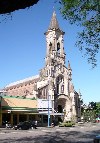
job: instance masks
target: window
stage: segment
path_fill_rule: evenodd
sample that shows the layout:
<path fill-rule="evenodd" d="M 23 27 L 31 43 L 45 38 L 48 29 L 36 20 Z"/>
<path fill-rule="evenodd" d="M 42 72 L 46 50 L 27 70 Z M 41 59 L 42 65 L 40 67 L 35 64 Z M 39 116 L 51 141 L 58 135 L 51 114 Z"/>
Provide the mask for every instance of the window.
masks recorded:
<path fill-rule="evenodd" d="M 60 49 L 60 43 L 58 41 L 57 46 L 57 51 L 61 50 Z"/>
<path fill-rule="evenodd" d="M 56 86 L 57 84 L 56 90 L 57 94 L 60 94 L 64 92 L 64 84 L 63 86 L 64 81 L 64 77 L 61 75 L 59 75 L 56 80 Z"/>
<path fill-rule="evenodd" d="M 61 88 L 61 92 L 64 93 L 64 85 L 62 85 Z"/>
<path fill-rule="evenodd" d="M 51 69 L 51 74 L 52 78 L 54 76 L 54 72 L 52 67 Z"/>
<path fill-rule="evenodd" d="M 57 94 L 59 94 L 59 84 L 57 84 Z"/>
<path fill-rule="evenodd" d="M 51 48 L 52 44 L 51 41 L 49 45 Z"/>
<path fill-rule="evenodd" d="M 59 57 L 60 51 L 60 43 L 58 41 L 57 46 L 57 51 Z"/>
<path fill-rule="evenodd" d="M 47 69 L 46 75 L 48 76 L 48 71 Z"/>
<path fill-rule="evenodd" d="M 50 41 L 49 48 L 49 53 L 53 52 L 52 51 L 52 43 Z"/>

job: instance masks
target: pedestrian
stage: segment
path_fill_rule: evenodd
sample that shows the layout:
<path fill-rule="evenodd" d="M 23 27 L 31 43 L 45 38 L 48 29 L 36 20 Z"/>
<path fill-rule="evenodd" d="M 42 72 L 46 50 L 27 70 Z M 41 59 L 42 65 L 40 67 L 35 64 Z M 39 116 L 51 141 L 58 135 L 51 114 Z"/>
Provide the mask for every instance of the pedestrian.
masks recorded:
<path fill-rule="evenodd" d="M 52 127 L 54 127 L 54 123 L 52 121 L 51 126 Z"/>
<path fill-rule="evenodd" d="M 37 119 L 35 122 L 35 129 L 37 129 Z"/>
<path fill-rule="evenodd" d="M 55 121 L 53 120 L 51 124 L 51 127 L 55 127 Z"/>

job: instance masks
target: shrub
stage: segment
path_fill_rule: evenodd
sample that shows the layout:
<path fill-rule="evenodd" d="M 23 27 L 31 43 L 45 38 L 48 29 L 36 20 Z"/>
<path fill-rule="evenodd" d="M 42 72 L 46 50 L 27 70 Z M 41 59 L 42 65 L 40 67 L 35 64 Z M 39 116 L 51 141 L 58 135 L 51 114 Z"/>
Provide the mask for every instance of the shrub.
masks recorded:
<path fill-rule="evenodd" d="M 59 126 L 60 127 L 73 127 L 71 126 L 75 125 L 75 123 L 70 121 L 65 122 L 61 123 L 60 121 Z"/>
<path fill-rule="evenodd" d="M 59 126 L 60 127 L 64 127 L 64 123 L 60 123 Z"/>
<path fill-rule="evenodd" d="M 65 123 L 65 127 L 72 127 L 73 125 L 71 122 L 69 123 Z"/>

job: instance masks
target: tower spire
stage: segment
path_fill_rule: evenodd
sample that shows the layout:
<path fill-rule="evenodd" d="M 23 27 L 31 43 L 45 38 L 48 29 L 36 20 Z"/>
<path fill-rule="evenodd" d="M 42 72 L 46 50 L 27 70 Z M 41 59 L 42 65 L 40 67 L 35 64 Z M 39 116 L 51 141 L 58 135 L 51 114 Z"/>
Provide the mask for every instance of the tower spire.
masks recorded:
<path fill-rule="evenodd" d="M 56 12 L 54 10 L 51 20 L 49 27 L 49 31 L 51 28 L 51 30 L 54 29 L 60 29 L 59 26 L 56 16 Z"/>

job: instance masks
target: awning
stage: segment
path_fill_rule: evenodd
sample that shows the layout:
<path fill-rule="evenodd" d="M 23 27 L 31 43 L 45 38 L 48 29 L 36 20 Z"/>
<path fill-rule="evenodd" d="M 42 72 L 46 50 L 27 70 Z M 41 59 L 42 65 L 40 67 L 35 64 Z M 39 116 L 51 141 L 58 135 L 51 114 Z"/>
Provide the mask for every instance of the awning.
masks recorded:
<path fill-rule="evenodd" d="M 64 113 L 52 113 L 49 115 L 51 115 L 58 116 L 56 115 L 60 116 L 64 116 Z"/>
<path fill-rule="evenodd" d="M 49 115 L 58 116 L 64 116 L 64 113 L 55 113 L 49 112 Z M 44 112 L 39 112 L 38 114 L 48 115 L 48 111 Z"/>

